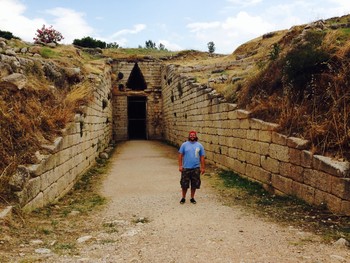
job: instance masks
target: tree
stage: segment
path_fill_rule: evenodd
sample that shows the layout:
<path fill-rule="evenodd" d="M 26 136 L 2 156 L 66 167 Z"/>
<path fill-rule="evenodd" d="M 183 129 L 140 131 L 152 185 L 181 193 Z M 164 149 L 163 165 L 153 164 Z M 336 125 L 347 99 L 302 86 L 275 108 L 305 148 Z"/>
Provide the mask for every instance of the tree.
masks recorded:
<path fill-rule="evenodd" d="M 145 42 L 145 48 L 148 49 L 157 49 L 156 44 L 156 43 L 151 40 L 149 40 Z"/>
<path fill-rule="evenodd" d="M 7 31 L 4 31 L 0 30 L 0 37 L 2 37 L 8 40 L 11 40 L 12 38 L 17 39 L 21 39 L 18 37 L 14 36 L 11 32 Z"/>
<path fill-rule="evenodd" d="M 105 47 L 110 48 L 115 48 L 116 49 L 120 47 L 118 43 L 117 45 L 117 42 L 113 42 L 113 43 L 106 44 L 108 45 Z"/>
<path fill-rule="evenodd" d="M 159 46 L 159 50 L 166 51 L 168 50 L 166 49 L 164 44 L 160 43 Z"/>
<path fill-rule="evenodd" d="M 51 26 L 48 28 L 44 27 L 46 26 L 44 24 L 41 29 L 37 29 L 36 35 L 37 36 L 33 38 L 35 43 L 56 43 L 60 41 L 64 38 L 61 33 L 56 30 Z"/>
<path fill-rule="evenodd" d="M 213 41 L 211 41 L 207 43 L 208 48 L 208 52 L 210 53 L 214 53 L 215 51 L 215 45 Z"/>
<path fill-rule="evenodd" d="M 100 40 L 93 39 L 93 38 L 88 36 L 81 39 L 74 39 L 73 44 L 81 47 L 94 48 L 102 48 L 102 49 L 106 48 L 107 45 L 106 42 L 104 42 Z"/>

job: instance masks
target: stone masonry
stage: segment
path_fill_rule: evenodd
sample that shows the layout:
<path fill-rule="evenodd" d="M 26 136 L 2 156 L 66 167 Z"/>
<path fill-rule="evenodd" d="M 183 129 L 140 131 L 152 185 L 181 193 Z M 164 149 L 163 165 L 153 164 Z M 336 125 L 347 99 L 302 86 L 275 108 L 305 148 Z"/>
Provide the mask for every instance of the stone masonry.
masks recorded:
<path fill-rule="evenodd" d="M 56 139 L 53 145 L 47 145 L 43 146 L 51 153 L 46 155 L 37 153 L 40 163 L 28 166 L 19 166 L 12 180 L 12 186 L 17 188 L 16 194 L 20 204 L 25 211 L 30 211 L 36 208 L 42 207 L 57 200 L 66 194 L 74 185 L 81 175 L 96 163 L 96 159 L 103 150 L 109 146 L 112 134 L 112 112 L 111 75 L 110 66 L 106 64 L 104 72 L 98 76 L 89 76 L 90 80 L 93 84 L 93 100 L 89 105 L 82 108 L 82 113 L 75 116 L 74 121 L 67 125 L 63 136 Z"/>
<path fill-rule="evenodd" d="M 146 111 L 146 127 L 147 139 L 156 139 L 160 140 L 163 138 L 162 129 L 162 105 L 160 71 L 161 65 L 158 61 L 146 60 L 147 61 L 113 61 L 112 72 L 118 77 L 112 84 L 113 86 L 113 95 L 114 93 L 113 102 L 114 106 L 113 113 L 113 138 L 117 141 L 128 139 L 128 131 L 127 100 L 128 96 L 139 96 L 147 98 Z M 136 62 L 137 63 L 146 82 L 147 86 L 146 90 L 132 90 L 127 87 L 126 83 L 130 76 L 130 74 Z M 119 74 L 123 78 L 118 78 Z"/>
<path fill-rule="evenodd" d="M 297 138 L 287 137 L 274 131 L 277 125 L 249 117 L 249 112 L 239 109 L 233 104 L 226 103 L 222 97 L 206 85 L 200 85 L 190 78 L 182 76 L 180 71 L 172 65 L 162 67 L 162 86 L 164 129 L 164 139 L 177 146 L 186 140 L 190 130 L 197 130 L 200 142 L 205 146 L 207 160 L 222 168 L 231 170 L 242 176 L 261 183 L 265 188 L 278 194 L 295 196 L 313 205 L 326 205 L 332 212 L 341 214 L 350 215 L 350 175 L 348 162 L 338 162 L 326 157 L 314 155 L 308 151 L 309 142 Z"/>
<path fill-rule="evenodd" d="M 165 140 L 174 145 L 178 146 L 187 139 L 188 131 L 197 130 L 200 141 L 205 147 L 208 161 L 222 168 L 231 170 L 242 176 L 261 183 L 267 190 L 283 195 L 293 195 L 313 205 L 326 205 L 333 213 L 350 215 L 350 168 L 348 162 L 338 162 L 323 156 L 313 155 L 309 150 L 309 142 L 298 138 L 288 137 L 275 132 L 277 125 L 252 118 L 247 111 L 238 109 L 236 105 L 225 102 L 222 96 L 208 86 L 199 84 L 193 79 L 182 74 L 178 66 L 162 64 L 158 61 L 146 60 L 138 61 L 116 60 L 105 64 L 104 73 L 91 79 L 94 86 L 94 99 L 67 127 L 62 137 L 56 139 L 54 145 L 45 146 L 52 153 L 48 155 L 37 154 L 41 162 L 31 166 L 19 166 L 13 181 L 20 204 L 29 211 L 55 201 L 67 193 L 82 174 L 95 164 L 95 160 L 104 149 L 108 147 L 110 140 L 128 140 L 128 126 L 127 105 L 129 96 L 141 96 L 146 98 L 146 127 L 147 139 Z M 126 85 L 136 62 L 146 83 L 146 88 L 142 90 L 131 90 Z"/>

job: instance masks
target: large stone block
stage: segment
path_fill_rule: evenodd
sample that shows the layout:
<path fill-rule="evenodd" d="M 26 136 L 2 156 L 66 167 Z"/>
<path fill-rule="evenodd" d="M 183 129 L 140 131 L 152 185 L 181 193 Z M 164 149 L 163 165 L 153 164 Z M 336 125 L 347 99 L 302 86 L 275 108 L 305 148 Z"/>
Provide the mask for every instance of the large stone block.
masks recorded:
<path fill-rule="evenodd" d="M 311 143 L 310 142 L 310 141 L 299 138 L 293 137 L 288 137 L 287 140 L 287 146 L 293 148 L 302 150 L 306 150 L 309 149 Z"/>
<path fill-rule="evenodd" d="M 314 155 L 313 162 L 313 168 L 319 170 L 326 172 L 335 176 L 344 177 L 349 177 L 350 175 L 350 163 L 348 162 L 340 162 L 336 160 L 332 159 L 328 157 L 318 155 Z"/>
<path fill-rule="evenodd" d="M 329 210 L 333 213 L 340 214 L 342 211 L 342 202 L 341 198 L 337 197 L 333 195 L 330 194 L 326 196 L 327 200 L 327 206 Z"/>
<path fill-rule="evenodd" d="M 246 176 L 254 179 L 264 184 L 270 185 L 271 183 L 271 173 L 267 171 L 260 167 L 254 165 L 248 164 L 247 163 L 246 170 Z"/>
<path fill-rule="evenodd" d="M 241 175 L 245 175 L 246 173 L 246 163 L 242 162 L 239 161 L 239 160 L 231 158 L 228 158 L 227 161 L 228 161 L 229 169 L 230 169 Z"/>
<path fill-rule="evenodd" d="M 54 183 L 51 185 L 43 191 L 43 199 L 45 204 L 48 204 L 54 202 L 59 194 L 58 190 L 57 183 Z"/>
<path fill-rule="evenodd" d="M 323 172 L 311 169 L 305 169 L 303 173 L 304 179 L 304 183 L 316 189 L 317 189 L 330 193 L 331 191 L 331 175 L 328 174 Z"/>
<path fill-rule="evenodd" d="M 259 130 L 259 141 L 264 142 L 270 143 L 272 140 L 272 135 L 271 131 Z"/>
<path fill-rule="evenodd" d="M 269 148 L 269 154 L 271 158 L 281 161 L 285 162 L 289 162 L 289 149 L 288 147 L 275 144 L 271 144 Z"/>
<path fill-rule="evenodd" d="M 299 199 L 303 200 L 309 204 L 314 204 L 315 193 L 315 189 L 313 187 L 294 181 L 292 181 L 292 194 L 299 198 Z"/>
<path fill-rule="evenodd" d="M 232 131 L 231 135 L 234 137 L 244 139 L 247 137 L 247 130 L 239 129 L 232 129 Z"/>
<path fill-rule="evenodd" d="M 244 145 L 244 140 L 242 140 L 238 138 L 233 137 L 229 137 L 227 140 L 227 145 L 230 149 L 231 148 L 243 149 Z"/>
<path fill-rule="evenodd" d="M 232 158 L 233 159 L 237 159 L 238 151 L 238 149 L 230 147 L 228 149 L 228 156 Z"/>
<path fill-rule="evenodd" d="M 244 119 L 240 121 L 240 129 L 242 129 L 249 130 L 250 128 L 250 119 Z"/>
<path fill-rule="evenodd" d="M 340 178 L 332 175 L 330 181 L 331 189 L 330 193 L 340 198 L 345 200 L 350 201 L 350 178 Z"/>
<path fill-rule="evenodd" d="M 312 166 L 313 154 L 311 152 L 303 150 L 301 153 L 301 166 L 305 167 L 306 168 L 311 168 Z"/>
<path fill-rule="evenodd" d="M 342 200 L 341 205 L 341 209 L 340 214 L 348 216 L 350 216 L 350 201 L 346 201 Z"/>
<path fill-rule="evenodd" d="M 276 132 L 272 132 L 271 136 L 272 140 L 272 143 L 282 145 L 287 145 L 287 136 L 281 134 Z"/>
<path fill-rule="evenodd" d="M 260 159 L 261 159 L 260 155 L 255 153 L 247 152 L 246 153 L 246 161 L 249 165 L 250 164 L 260 167 L 261 165 Z"/>
<path fill-rule="evenodd" d="M 291 148 L 289 148 L 289 158 L 290 162 L 296 165 L 301 165 L 301 151 L 297 149 Z"/>
<path fill-rule="evenodd" d="M 246 152 L 242 150 L 238 150 L 237 153 L 237 159 L 242 162 L 246 162 Z"/>
<path fill-rule="evenodd" d="M 37 196 L 26 204 L 22 209 L 25 212 L 29 212 L 34 210 L 35 209 L 43 207 L 45 204 L 42 191 Z"/>
<path fill-rule="evenodd" d="M 290 179 L 277 174 L 271 174 L 271 185 L 278 190 L 284 193 L 285 194 L 291 194 L 293 193 L 293 189 L 292 186 L 293 180 Z"/>
<path fill-rule="evenodd" d="M 43 191 L 49 187 L 49 186 L 55 182 L 56 182 L 59 177 L 56 177 L 55 170 L 53 169 L 49 171 L 48 171 L 42 175 L 41 176 L 41 191 Z"/>
<path fill-rule="evenodd" d="M 258 141 L 259 139 L 259 131 L 257 130 L 247 130 L 247 139 L 249 140 Z"/>
<path fill-rule="evenodd" d="M 325 206 L 327 203 L 328 195 L 330 195 L 329 193 L 316 189 L 315 188 L 314 202 L 313 204 L 317 206 Z"/>
<path fill-rule="evenodd" d="M 244 151 L 248 152 L 259 153 L 260 149 L 260 145 L 257 141 L 249 140 L 244 140 L 240 139 L 240 141 L 242 145 L 242 147 L 241 147 Z"/>
<path fill-rule="evenodd" d="M 280 174 L 285 177 L 291 178 L 293 180 L 298 182 L 303 183 L 304 181 L 303 173 L 304 169 L 303 167 L 284 162 L 280 162 L 279 165 L 279 174 Z"/>
<path fill-rule="evenodd" d="M 28 200 L 30 200 L 36 197 L 41 191 L 41 177 L 35 177 L 37 178 L 33 178 L 28 181 L 26 186 L 27 192 Z"/>
<path fill-rule="evenodd" d="M 261 163 L 261 167 L 266 170 L 272 173 L 279 173 L 279 164 L 280 162 L 278 160 L 271 158 L 267 156 L 261 156 L 261 160 L 260 158 Z"/>

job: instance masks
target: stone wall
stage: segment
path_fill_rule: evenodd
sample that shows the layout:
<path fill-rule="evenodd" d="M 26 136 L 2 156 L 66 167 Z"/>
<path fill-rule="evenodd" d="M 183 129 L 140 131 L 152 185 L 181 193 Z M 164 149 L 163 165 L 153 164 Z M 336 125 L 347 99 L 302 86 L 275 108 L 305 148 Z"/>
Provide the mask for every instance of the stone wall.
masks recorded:
<path fill-rule="evenodd" d="M 130 90 L 126 85 L 132 70 L 135 65 L 136 61 L 120 61 L 117 60 L 113 62 L 112 71 L 117 78 L 112 84 L 113 86 L 113 103 L 114 107 L 113 112 L 113 138 L 118 141 L 128 139 L 128 131 L 127 100 L 128 96 L 139 96 L 146 97 L 147 101 L 146 106 L 146 110 L 147 114 L 146 119 L 146 127 L 147 139 L 156 139 L 160 140 L 163 136 L 162 131 L 162 107 L 160 71 L 161 65 L 159 62 L 150 60 L 142 61 L 137 61 L 139 67 L 146 83 L 148 87 L 144 90 Z M 120 72 L 124 77 L 121 79 L 117 79 Z"/>
<path fill-rule="evenodd" d="M 43 154 L 37 153 L 40 162 L 36 164 L 28 166 L 19 166 L 16 173 L 10 182 L 15 190 L 20 204 L 26 212 L 55 201 L 62 197 L 70 190 L 81 175 L 94 165 L 99 154 L 107 148 L 110 142 L 112 135 L 112 105 L 111 82 L 111 68 L 107 64 L 102 75 L 89 76 L 91 82 L 93 86 L 93 98 L 89 105 L 85 106 L 81 109 L 82 113 L 75 116 L 74 121 L 67 125 L 63 136 L 56 139 L 53 145 L 49 145 L 43 146 L 50 154 Z"/>
<path fill-rule="evenodd" d="M 178 146 L 186 140 L 190 130 L 196 130 L 200 141 L 206 149 L 207 160 L 222 168 L 231 170 L 242 176 L 261 183 L 265 188 L 278 194 L 285 194 L 295 196 L 313 205 L 326 205 L 332 212 L 341 214 L 350 215 L 350 175 L 348 162 L 338 162 L 326 157 L 314 155 L 308 150 L 309 142 L 297 138 L 287 137 L 274 131 L 278 125 L 249 117 L 249 112 L 239 109 L 233 104 L 226 103 L 222 97 L 213 90 L 205 85 L 198 85 L 193 79 L 182 76 L 175 66 L 163 66 L 162 71 L 162 82 L 164 139 L 173 144 Z"/>

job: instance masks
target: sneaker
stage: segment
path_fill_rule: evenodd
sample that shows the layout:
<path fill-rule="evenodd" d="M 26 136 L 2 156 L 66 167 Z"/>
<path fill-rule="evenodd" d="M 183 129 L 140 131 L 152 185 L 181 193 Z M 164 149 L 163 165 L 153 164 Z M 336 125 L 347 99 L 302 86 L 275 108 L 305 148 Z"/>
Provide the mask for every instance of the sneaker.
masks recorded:
<path fill-rule="evenodd" d="M 180 201 L 180 204 L 184 204 L 186 200 L 184 199 L 186 198 L 182 198 Z"/>
<path fill-rule="evenodd" d="M 196 200 L 193 198 L 191 198 L 190 201 L 192 204 L 196 204 Z"/>

